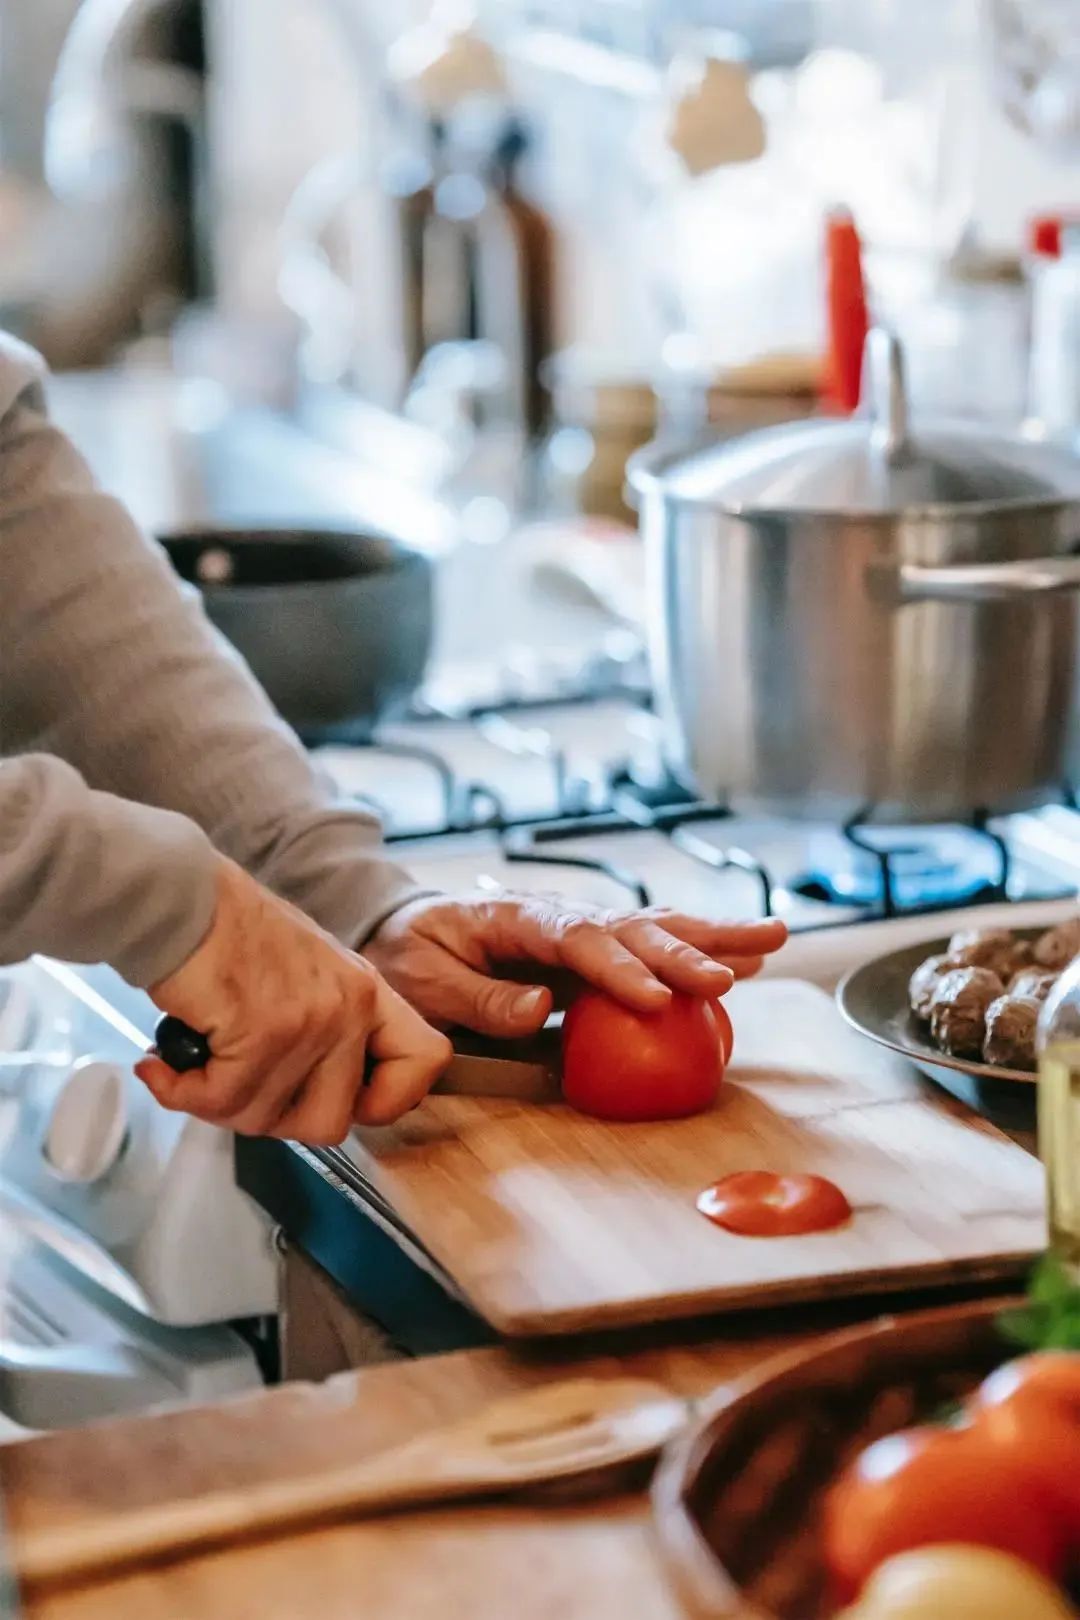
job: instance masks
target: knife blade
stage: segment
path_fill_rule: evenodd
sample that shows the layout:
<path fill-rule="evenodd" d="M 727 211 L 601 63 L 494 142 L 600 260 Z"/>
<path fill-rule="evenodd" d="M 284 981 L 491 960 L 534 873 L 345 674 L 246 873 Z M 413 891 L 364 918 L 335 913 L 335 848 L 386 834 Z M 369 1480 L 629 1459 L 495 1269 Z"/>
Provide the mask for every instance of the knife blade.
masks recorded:
<path fill-rule="evenodd" d="M 539 1104 L 557 1102 L 561 1099 L 561 1074 L 559 1060 L 559 1031 L 550 1027 L 526 1041 L 497 1042 L 462 1031 L 454 1035 L 454 1056 L 447 1070 L 432 1089 L 433 1095 L 502 1099 Z M 180 1074 L 204 1067 L 212 1058 L 207 1038 L 176 1018 L 166 1017 L 159 1022 L 155 1035 L 155 1050 L 170 1067 Z"/>
<path fill-rule="evenodd" d="M 561 1101 L 561 1080 L 558 1031 L 545 1031 L 529 1041 L 497 1042 L 459 1032 L 454 1036 L 455 1053 L 449 1068 L 433 1088 L 433 1094 L 483 1098 L 499 1098 L 541 1104 Z"/>

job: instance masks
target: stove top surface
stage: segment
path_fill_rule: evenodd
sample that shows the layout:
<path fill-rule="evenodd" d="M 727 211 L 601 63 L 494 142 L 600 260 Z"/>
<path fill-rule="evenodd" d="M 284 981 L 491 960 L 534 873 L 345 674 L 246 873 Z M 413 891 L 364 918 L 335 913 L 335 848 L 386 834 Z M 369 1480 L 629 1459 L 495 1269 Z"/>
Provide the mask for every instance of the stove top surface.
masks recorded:
<path fill-rule="evenodd" d="M 608 907 L 660 904 L 713 917 L 754 916 L 771 909 L 797 930 L 910 912 L 935 911 L 997 901 L 1067 897 L 1080 890 L 1080 813 L 1068 805 L 1001 819 L 974 813 L 967 824 L 898 827 L 877 825 L 871 816 L 843 827 L 692 801 L 664 772 L 654 717 L 634 696 L 610 693 L 580 701 L 483 706 L 464 713 L 426 716 L 386 728 L 366 745 L 319 748 L 314 759 L 338 792 L 378 812 L 399 857 L 426 886 L 460 890 L 558 892 L 571 900 Z"/>

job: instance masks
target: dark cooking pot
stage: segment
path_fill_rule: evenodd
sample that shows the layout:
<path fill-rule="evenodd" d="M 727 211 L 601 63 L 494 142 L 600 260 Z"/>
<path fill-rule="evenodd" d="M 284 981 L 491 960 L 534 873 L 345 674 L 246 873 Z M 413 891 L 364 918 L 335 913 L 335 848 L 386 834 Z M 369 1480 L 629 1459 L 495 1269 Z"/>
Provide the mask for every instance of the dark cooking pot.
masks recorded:
<path fill-rule="evenodd" d="M 385 714 L 405 707 L 423 678 L 432 638 L 433 598 L 431 564 L 425 556 L 389 538 L 356 532 L 289 530 L 205 530 L 162 537 L 162 544 L 180 577 L 201 590 L 210 620 L 240 652 L 282 716 L 309 742 L 364 734 Z"/>

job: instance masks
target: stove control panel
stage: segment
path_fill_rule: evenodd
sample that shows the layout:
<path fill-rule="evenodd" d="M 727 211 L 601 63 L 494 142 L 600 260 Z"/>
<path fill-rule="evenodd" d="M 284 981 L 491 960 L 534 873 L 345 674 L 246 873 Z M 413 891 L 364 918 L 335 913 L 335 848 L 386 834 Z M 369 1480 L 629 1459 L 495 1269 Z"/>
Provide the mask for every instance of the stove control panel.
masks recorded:
<path fill-rule="evenodd" d="M 9 972 L 0 979 L 0 1055 L 21 1053 L 27 1049 L 37 1034 L 37 1006 L 33 991 L 24 978 Z"/>
<path fill-rule="evenodd" d="M 236 1186 L 233 1139 L 227 1132 L 161 1107 L 133 1070 L 150 1042 L 158 1013 L 148 999 L 103 968 L 79 968 L 37 959 L 0 975 L 0 1221 L 17 1220 L 76 1269 L 144 1315 L 171 1326 L 191 1326 L 272 1313 L 277 1306 L 277 1263 L 270 1221 Z"/>
<path fill-rule="evenodd" d="M 50 1168 L 62 1181 L 86 1185 L 99 1181 L 111 1171 L 121 1156 L 128 1134 L 125 1070 L 117 1063 L 88 1059 L 77 1063 L 57 1094 L 45 1131 L 43 1153 Z"/>

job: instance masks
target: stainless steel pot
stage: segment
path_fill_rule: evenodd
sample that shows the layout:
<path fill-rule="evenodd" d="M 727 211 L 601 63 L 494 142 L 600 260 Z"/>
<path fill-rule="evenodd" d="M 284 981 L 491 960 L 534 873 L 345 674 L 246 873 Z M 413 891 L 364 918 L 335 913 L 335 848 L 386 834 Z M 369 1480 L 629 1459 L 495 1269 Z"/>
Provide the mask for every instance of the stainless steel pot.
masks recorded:
<path fill-rule="evenodd" d="M 279 530 L 206 530 L 163 537 L 163 544 L 178 575 L 201 590 L 209 618 L 242 655 L 280 713 L 309 742 L 365 739 L 379 719 L 405 708 L 423 679 L 433 632 L 433 579 L 428 558 L 386 537 L 354 532 Z"/>
<path fill-rule="evenodd" d="M 1077 774 L 1077 591 L 1080 579 L 1080 463 L 1055 450 L 952 423 L 909 425 L 900 350 L 889 333 L 872 332 L 866 361 L 870 410 L 863 419 L 801 423 L 677 454 L 653 447 L 630 463 L 646 548 L 652 670 L 669 761 L 678 776 L 701 794 L 832 819 L 872 810 L 895 817 L 927 819 L 1041 803 Z"/>

